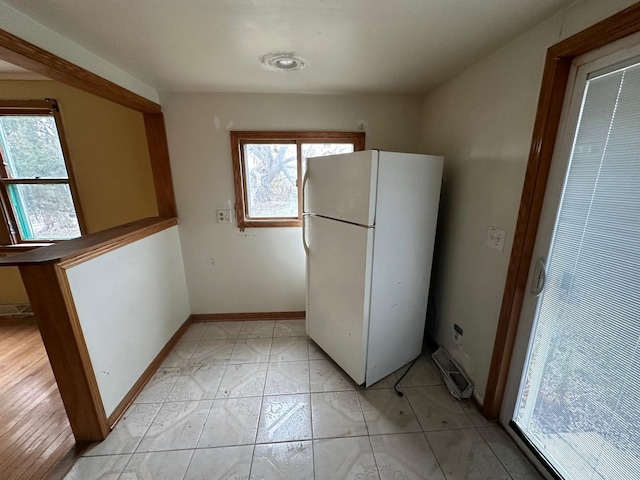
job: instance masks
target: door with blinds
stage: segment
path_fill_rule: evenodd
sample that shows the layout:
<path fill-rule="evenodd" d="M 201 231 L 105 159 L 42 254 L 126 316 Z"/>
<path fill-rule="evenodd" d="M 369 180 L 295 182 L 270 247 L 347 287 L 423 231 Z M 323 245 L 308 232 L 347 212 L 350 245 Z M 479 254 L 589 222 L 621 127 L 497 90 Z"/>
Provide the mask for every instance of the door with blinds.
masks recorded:
<path fill-rule="evenodd" d="M 511 381 L 520 386 L 510 405 L 510 426 L 532 449 L 555 476 L 567 479 L 640 479 L 640 58 L 638 49 L 627 49 L 573 68 L 574 79 L 563 116 L 564 129 L 560 131 L 540 225 L 528 294 L 523 310 L 519 335 L 524 355 L 518 371 L 512 364 Z"/>

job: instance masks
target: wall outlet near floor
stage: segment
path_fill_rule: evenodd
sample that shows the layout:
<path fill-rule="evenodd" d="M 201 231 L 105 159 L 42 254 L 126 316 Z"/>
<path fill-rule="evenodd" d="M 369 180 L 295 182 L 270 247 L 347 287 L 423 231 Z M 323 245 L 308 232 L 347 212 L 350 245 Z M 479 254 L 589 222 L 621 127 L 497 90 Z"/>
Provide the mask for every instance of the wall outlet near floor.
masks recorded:
<path fill-rule="evenodd" d="M 224 209 L 222 210 L 217 210 L 217 223 L 232 223 L 231 209 Z"/>
<path fill-rule="evenodd" d="M 504 246 L 506 237 L 506 230 L 497 227 L 489 226 L 486 243 L 488 247 L 501 252 L 504 250 Z"/>

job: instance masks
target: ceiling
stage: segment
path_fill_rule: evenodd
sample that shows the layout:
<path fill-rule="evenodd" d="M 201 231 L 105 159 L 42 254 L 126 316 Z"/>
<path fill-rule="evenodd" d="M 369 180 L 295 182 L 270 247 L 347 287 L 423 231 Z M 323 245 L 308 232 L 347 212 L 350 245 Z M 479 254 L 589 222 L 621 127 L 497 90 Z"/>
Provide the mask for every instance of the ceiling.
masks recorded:
<path fill-rule="evenodd" d="M 186 91 L 315 93 L 364 93 L 423 94 L 574 1 L 570 0 L 111 0 L 3 0 L 9 5 L 159 90 Z M 259 57 L 271 52 L 295 52 L 307 62 L 307 69 L 291 72 L 271 72 L 260 65 Z"/>

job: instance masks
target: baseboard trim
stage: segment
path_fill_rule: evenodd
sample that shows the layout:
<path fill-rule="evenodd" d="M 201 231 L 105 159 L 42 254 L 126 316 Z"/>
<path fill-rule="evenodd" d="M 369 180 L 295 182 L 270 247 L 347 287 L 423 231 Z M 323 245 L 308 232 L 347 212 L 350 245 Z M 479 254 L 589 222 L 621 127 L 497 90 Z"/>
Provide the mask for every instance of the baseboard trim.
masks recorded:
<path fill-rule="evenodd" d="M 118 405 L 112 414 L 108 418 L 108 423 L 111 429 L 120 419 L 124 413 L 134 401 L 144 387 L 151 378 L 191 324 L 191 318 L 189 316 L 154 359 Z"/>
<path fill-rule="evenodd" d="M 306 311 L 290 311 L 286 312 L 257 312 L 235 313 L 196 314 L 192 314 L 190 318 L 192 322 L 209 322 L 232 321 L 236 321 L 240 320 L 245 321 L 281 319 L 305 319 L 306 315 Z"/>

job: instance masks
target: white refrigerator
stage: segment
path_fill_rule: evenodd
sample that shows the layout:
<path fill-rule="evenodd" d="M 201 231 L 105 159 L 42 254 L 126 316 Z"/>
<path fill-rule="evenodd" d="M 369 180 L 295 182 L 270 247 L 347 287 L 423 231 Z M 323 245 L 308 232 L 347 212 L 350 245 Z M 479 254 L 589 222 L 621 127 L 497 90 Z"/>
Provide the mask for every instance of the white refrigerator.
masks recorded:
<path fill-rule="evenodd" d="M 444 158 L 436 156 L 374 151 L 309 158 L 303 184 L 303 241 L 307 257 L 307 334 L 357 383 L 369 386 L 411 361 L 421 353 L 426 313 Z"/>

